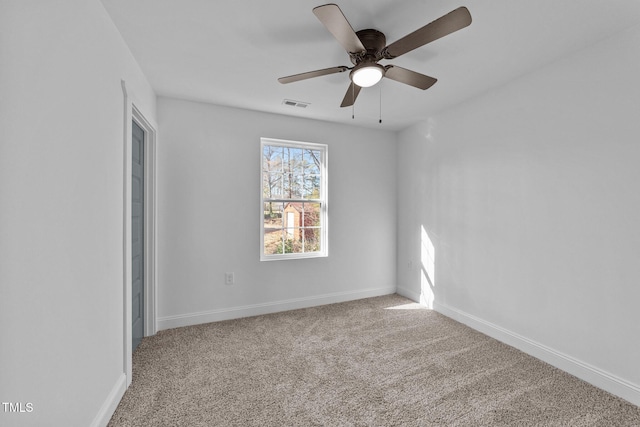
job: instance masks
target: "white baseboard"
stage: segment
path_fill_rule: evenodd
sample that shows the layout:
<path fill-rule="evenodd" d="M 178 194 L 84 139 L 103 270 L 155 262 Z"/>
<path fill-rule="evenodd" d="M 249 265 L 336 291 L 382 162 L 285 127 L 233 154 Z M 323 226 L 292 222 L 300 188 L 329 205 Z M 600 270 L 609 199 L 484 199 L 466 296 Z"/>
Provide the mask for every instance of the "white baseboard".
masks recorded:
<path fill-rule="evenodd" d="M 406 298 L 410 299 L 415 302 L 420 302 L 420 293 L 405 288 L 399 287 L 398 287 L 396 291 L 397 294 Z"/>
<path fill-rule="evenodd" d="M 349 301 L 372 297 L 392 294 L 396 292 L 395 285 L 390 287 L 376 288 L 363 290 L 342 292 L 271 302 L 226 308 L 218 309 L 209 311 L 162 317 L 157 320 L 158 331 L 173 328 L 220 321 L 266 314 L 329 304 Z"/>
<path fill-rule="evenodd" d="M 106 427 L 123 396 L 126 390 L 126 376 L 123 372 L 119 377 L 105 401 L 90 425 L 92 427 Z"/>
<path fill-rule="evenodd" d="M 635 405 L 640 406 L 640 386 L 627 381 L 607 372 L 513 332 L 457 309 L 436 302 L 433 309 L 438 312 L 485 334 L 541 360 L 610 393 L 622 398 Z"/>

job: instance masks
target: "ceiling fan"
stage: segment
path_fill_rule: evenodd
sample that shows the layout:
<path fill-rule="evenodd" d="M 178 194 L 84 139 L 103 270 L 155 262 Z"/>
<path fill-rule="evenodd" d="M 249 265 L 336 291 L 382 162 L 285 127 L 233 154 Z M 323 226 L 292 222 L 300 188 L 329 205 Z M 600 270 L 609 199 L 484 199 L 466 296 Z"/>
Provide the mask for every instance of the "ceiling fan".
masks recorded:
<path fill-rule="evenodd" d="M 347 52 L 354 67 L 339 66 L 278 78 L 279 83 L 285 84 L 321 76 L 343 72 L 350 70 L 351 83 L 340 106 L 347 107 L 353 105 L 362 87 L 369 87 L 375 85 L 384 77 L 424 90 L 436 83 L 437 79 L 400 67 L 392 65 L 381 65 L 377 62 L 383 59 L 393 59 L 433 41 L 466 27 L 471 24 L 471 15 L 466 7 L 460 7 L 387 46 L 385 34 L 375 29 L 366 29 L 355 32 L 337 4 L 326 4 L 312 9 L 315 15 L 343 47 Z"/>

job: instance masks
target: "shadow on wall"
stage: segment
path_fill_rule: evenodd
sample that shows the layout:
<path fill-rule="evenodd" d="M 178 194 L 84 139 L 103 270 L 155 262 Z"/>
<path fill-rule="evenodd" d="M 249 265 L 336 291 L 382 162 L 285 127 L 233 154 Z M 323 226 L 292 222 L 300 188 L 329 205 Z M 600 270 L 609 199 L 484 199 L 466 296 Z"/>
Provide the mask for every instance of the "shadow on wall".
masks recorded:
<path fill-rule="evenodd" d="M 423 224 L 421 227 L 421 277 L 420 302 L 430 309 L 433 309 L 433 305 L 435 298 L 435 248 Z"/>

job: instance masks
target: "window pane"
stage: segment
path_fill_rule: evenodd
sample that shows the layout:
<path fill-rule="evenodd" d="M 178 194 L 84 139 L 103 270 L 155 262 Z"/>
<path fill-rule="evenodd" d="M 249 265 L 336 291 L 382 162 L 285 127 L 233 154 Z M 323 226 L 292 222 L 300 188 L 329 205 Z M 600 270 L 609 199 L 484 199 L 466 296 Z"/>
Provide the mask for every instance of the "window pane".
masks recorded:
<path fill-rule="evenodd" d="M 265 145 L 263 151 L 263 196 L 267 198 L 292 198 L 299 199 L 303 198 L 312 199 L 320 198 L 321 175 L 320 170 L 321 151 L 289 147 L 282 147 Z"/>
<path fill-rule="evenodd" d="M 320 167 L 321 153 L 316 150 L 305 150 L 304 165 L 304 176 L 303 180 L 304 184 L 304 193 L 303 198 L 320 198 L 320 186 L 321 178 Z"/>
<path fill-rule="evenodd" d="M 283 227 L 285 230 L 288 239 L 299 239 L 299 228 L 301 224 L 302 212 L 302 203 L 284 203 L 283 220 Z"/>
<path fill-rule="evenodd" d="M 303 198 L 310 199 L 320 199 L 320 175 L 305 175 L 304 179 L 304 183 Z"/>
<path fill-rule="evenodd" d="M 313 174 L 320 175 L 320 163 L 321 155 L 319 151 L 311 150 L 305 150 L 305 174 Z"/>
<path fill-rule="evenodd" d="M 283 181 L 283 197 L 290 198 L 301 198 L 303 189 L 303 176 L 302 149 L 289 147 L 284 147 L 283 150 L 284 157 L 283 172 L 284 172 Z"/>
<path fill-rule="evenodd" d="M 284 197 L 283 190 L 283 177 L 282 173 L 264 173 L 263 190 L 265 197 L 274 198 L 280 198 Z"/>
<path fill-rule="evenodd" d="M 291 149 L 291 169 L 294 175 L 300 177 L 303 175 L 304 169 L 304 161 L 303 156 L 304 150 L 300 149 Z"/>
<path fill-rule="evenodd" d="M 302 198 L 303 190 L 303 186 L 302 175 L 297 175 L 292 172 L 284 174 L 283 181 L 283 198 L 292 198 L 296 199 Z"/>
<path fill-rule="evenodd" d="M 283 147 L 283 163 L 284 161 L 283 167 L 285 172 L 290 173 L 294 173 L 296 163 L 297 163 L 300 156 L 299 152 L 300 150 L 295 148 L 287 147 Z"/>
<path fill-rule="evenodd" d="M 320 228 L 305 228 L 302 230 L 303 240 L 304 252 L 317 252 L 321 251 L 320 242 Z"/>
<path fill-rule="evenodd" d="M 264 213 L 263 231 L 264 233 L 264 254 L 271 254 L 282 253 L 283 227 L 282 213 L 283 207 L 283 203 L 266 202 L 263 209 Z"/>
<path fill-rule="evenodd" d="M 263 189 L 263 197 L 268 198 L 274 197 L 272 196 L 273 190 L 273 186 L 272 182 L 273 180 L 271 176 L 272 175 L 267 172 L 263 172 L 262 177 L 263 175 L 262 191 Z"/>
<path fill-rule="evenodd" d="M 268 202 L 264 202 L 264 226 L 265 232 L 269 231 L 280 230 L 282 229 L 282 203 Z"/>
<path fill-rule="evenodd" d="M 264 243 L 264 253 L 269 255 L 274 254 L 282 254 L 284 249 L 283 241 L 286 241 L 286 236 L 284 236 L 284 231 L 280 229 L 276 230 L 269 233 L 265 230 Z"/>
<path fill-rule="evenodd" d="M 271 145 L 267 146 L 269 151 L 265 154 L 265 158 L 269 161 L 269 171 L 274 172 L 282 172 L 283 162 L 283 156 L 282 147 L 275 147 Z"/>
<path fill-rule="evenodd" d="M 287 229 L 275 231 L 269 234 L 265 234 L 265 246 L 264 248 L 265 254 L 277 254 L 298 253 L 302 253 L 302 242 L 299 236 L 301 236 L 301 230 L 297 228 L 290 229 L 292 230 Z"/>
<path fill-rule="evenodd" d="M 300 228 L 295 228 L 295 235 L 291 238 L 287 240 L 287 247 L 288 253 L 303 253 L 302 236 L 302 232 Z"/>
<path fill-rule="evenodd" d="M 282 147 L 267 145 L 263 145 L 262 162 L 262 166 L 263 172 L 272 173 L 282 172 Z"/>
<path fill-rule="evenodd" d="M 321 206 L 320 203 L 302 203 L 303 215 L 303 220 L 300 226 L 309 227 L 320 227 L 320 210 Z"/>

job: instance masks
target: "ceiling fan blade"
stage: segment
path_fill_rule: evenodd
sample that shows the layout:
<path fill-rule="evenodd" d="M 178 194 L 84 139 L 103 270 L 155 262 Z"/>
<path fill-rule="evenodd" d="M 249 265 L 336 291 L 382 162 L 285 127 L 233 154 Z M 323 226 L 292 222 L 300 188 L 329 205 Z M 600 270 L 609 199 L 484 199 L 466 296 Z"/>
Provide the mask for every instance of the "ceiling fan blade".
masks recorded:
<path fill-rule="evenodd" d="M 339 7 L 334 4 L 327 4 L 313 8 L 313 12 L 316 16 L 343 47 L 349 53 L 362 52 L 366 50 L 364 46 L 349 23 Z"/>
<path fill-rule="evenodd" d="M 386 71 L 384 77 L 424 90 L 427 89 L 437 82 L 437 79 L 400 67 L 390 65 L 386 67 Z"/>
<path fill-rule="evenodd" d="M 343 72 L 348 70 L 349 68 L 345 66 L 334 67 L 308 72 L 298 74 L 279 78 L 278 81 L 283 84 L 290 83 L 298 81 L 321 76 L 325 75 L 338 73 Z"/>
<path fill-rule="evenodd" d="M 353 105 L 361 89 L 361 87 L 356 85 L 353 83 L 351 83 L 346 93 L 340 106 L 343 107 L 348 107 Z"/>
<path fill-rule="evenodd" d="M 466 7 L 460 7 L 402 38 L 389 45 L 385 49 L 385 58 L 392 59 L 424 45 L 454 32 L 466 27 L 472 23 L 471 15 Z"/>

